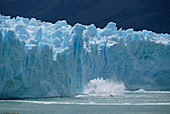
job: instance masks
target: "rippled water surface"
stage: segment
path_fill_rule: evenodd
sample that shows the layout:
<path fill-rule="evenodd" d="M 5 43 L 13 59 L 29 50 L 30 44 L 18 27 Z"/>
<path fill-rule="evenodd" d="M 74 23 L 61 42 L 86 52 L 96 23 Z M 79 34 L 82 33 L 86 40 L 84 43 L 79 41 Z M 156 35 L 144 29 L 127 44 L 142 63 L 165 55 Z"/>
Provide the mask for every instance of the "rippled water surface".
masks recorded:
<path fill-rule="evenodd" d="M 96 114 L 108 114 L 112 113 L 119 114 L 125 113 L 126 114 L 134 114 L 138 113 L 149 114 L 170 114 L 170 91 L 138 91 L 134 92 L 130 91 L 126 91 L 124 95 L 119 96 L 98 94 L 82 95 L 78 95 L 74 97 L 67 97 L 45 98 L 34 99 L 12 100 L 0 100 L 0 113 L 9 112 L 17 112 L 20 114 L 28 114 L 32 113 L 41 114 L 72 114 L 91 114 L 89 113 Z"/>

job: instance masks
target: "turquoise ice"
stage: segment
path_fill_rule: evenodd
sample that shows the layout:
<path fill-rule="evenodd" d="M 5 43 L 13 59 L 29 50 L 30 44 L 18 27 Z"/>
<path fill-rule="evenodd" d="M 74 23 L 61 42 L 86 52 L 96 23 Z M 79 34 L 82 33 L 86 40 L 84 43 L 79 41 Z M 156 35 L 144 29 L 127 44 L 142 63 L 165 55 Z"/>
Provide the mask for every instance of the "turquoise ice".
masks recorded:
<path fill-rule="evenodd" d="M 83 93 L 83 88 L 89 81 L 99 77 L 105 79 L 120 81 L 124 83 L 126 89 L 138 89 L 142 88 L 146 90 L 165 90 L 170 89 L 170 34 L 159 34 L 145 30 L 136 32 L 132 29 L 123 30 L 121 29 L 118 30 L 115 23 L 111 22 L 103 29 L 97 28 L 93 24 L 88 26 L 79 24 L 77 24 L 72 27 L 65 21 L 58 21 L 54 24 L 47 22 L 43 22 L 34 18 L 30 19 L 19 17 L 11 19 L 10 16 L 4 16 L 0 15 L 0 98 L 6 98 L 17 97 L 21 98 L 30 97 L 41 97 L 64 96 L 71 96 Z"/>

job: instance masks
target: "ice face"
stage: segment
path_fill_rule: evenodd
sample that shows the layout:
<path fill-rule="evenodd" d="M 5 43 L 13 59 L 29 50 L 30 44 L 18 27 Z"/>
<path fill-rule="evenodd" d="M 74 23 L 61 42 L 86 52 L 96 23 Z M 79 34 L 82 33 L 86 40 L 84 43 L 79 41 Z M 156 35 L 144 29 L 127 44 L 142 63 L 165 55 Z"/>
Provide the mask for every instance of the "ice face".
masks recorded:
<path fill-rule="evenodd" d="M 62 96 L 74 96 L 72 95 L 83 93 L 84 86 L 90 81 L 98 77 L 100 78 L 112 80 L 122 81 L 127 89 L 140 89 L 138 88 L 149 89 L 170 89 L 170 35 L 166 34 L 158 34 L 145 30 L 136 32 L 132 29 L 124 30 L 121 29 L 117 30 L 115 23 L 111 22 L 103 29 L 97 28 L 93 24 L 88 26 L 77 24 L 72 27 L 65 21 L 59 21 L 54 24 L 47 22 L 42 22 L 33 18 L 30 19 L 19 17 L 11 19 L 9 16 L 0 16 L 0 98 L 19 97 L 39 97 Z"/>

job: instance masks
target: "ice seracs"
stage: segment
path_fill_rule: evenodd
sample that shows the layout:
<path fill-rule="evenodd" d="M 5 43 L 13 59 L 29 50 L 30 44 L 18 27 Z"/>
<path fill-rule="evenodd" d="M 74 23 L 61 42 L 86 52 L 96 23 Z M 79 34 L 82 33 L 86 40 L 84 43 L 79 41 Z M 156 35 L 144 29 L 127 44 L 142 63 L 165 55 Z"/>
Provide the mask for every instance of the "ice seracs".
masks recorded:
<path fill-rule="evenodd" d="M 122 81 L 127 89 L 138 89 L 142 88 L 146 90 L 149 89 L 155 90 L 170 89 L 170 82 L 169 78 L 170 74 L 170 34 L 159 34 L 145 30 L 136 32 L 132 29 L 124 30 L 120 29 L 118 30 L 115 23 L 111 22 L 103 29 L 96 28 L 94 24 L 87 26 L 79 24 L 72 26 L 68 25 L 66 21 L 58 21 L 54 24 L 47 22 L 41 22 L 40 20 L 17 17 L 12 19 L 8 16 L 4 16 L 0 15 L 0 98 L 4 98 L 17 97 L 21 98 L 30 97 L 39 97 L 62 96 L 71 96 L 83 93 L 84 85 L 87 85 L 89 81 L 99 77 L 105 79 Z"/>

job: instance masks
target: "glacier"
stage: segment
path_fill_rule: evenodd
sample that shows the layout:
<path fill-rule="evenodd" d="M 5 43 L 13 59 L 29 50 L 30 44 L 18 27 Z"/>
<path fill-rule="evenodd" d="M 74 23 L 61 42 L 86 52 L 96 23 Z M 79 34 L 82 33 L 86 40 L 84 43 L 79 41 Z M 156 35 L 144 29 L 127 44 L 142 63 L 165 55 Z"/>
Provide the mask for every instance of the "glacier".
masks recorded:
<path fill-rule="evenodd" d="M 72 28 L 66 21 L 58 21 L 54 24 L 49 22 L 43 22 L 34 18 L 29 19 L 21 17 L 11 18 L 7 16 L 0 15 L 0 98 L 29 98 L 61 96 L 72 96 L 83 93 L 85 85 L 91 80 L 98 78 L 113 80 L 124 83 L 126 89 L 138 89 L 142 88 L 146 90 L 170 90 L 170 34 L 158 34 L 151 31 L 144 30 L 142 31 L 135 31 L 132 29 L 123 30 L 117 28 L 115 23 L 111 22 L 104 28 L 96 28 L 94 24 L 88 25 L 75 24 Z"/>

